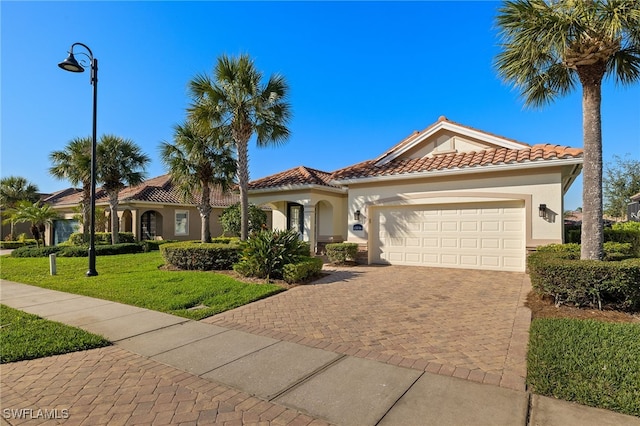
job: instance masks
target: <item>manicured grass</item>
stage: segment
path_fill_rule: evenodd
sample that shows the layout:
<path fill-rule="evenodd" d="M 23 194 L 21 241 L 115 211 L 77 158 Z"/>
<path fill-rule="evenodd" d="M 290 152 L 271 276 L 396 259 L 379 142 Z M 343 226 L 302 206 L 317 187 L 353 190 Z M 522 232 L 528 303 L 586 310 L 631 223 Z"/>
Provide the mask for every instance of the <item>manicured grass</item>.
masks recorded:
<path fill-rule="evenodd" d="M 628 323 L 608 323 L 590 320 L 560 319 L 535 319 L 531 325 L 528 358 L 528 374 L 527 381 L 532 391 L 536 393 L 632 415 L 640 416 L 640 324 Z"/>
<path fill-rule="evenodd" d="M 98 256 L 97 263 L 98 276 L 89 278 L 84 275 L 87 269 L 87 258 L 57 258 L 57 275 L 53 276 L 49 275 L 49 258 L 14 258 L 4 256 L 0 258 L 0 278 L 57 290 L 114 301 L 198 320 L 280 292 L 282 288 L 275 285 L 242 283 L 226 275 L 209 272 L 185 271 L 168 271 L 158 269 L 164 263 L 160 253 L 156 251 L 147 253 L 109 256 Z M 192 311 L 187 309 L 202 305 L 206 307 Z"/>
<path fill-rule="evenodd" d="M 46 320 L 34 315 L 23 312 L 0 304 L 0 363 L 5 363 L 38 358 L 106 346 L 110 344 L 106 339 L 79 329 L 55 322 Z"/>

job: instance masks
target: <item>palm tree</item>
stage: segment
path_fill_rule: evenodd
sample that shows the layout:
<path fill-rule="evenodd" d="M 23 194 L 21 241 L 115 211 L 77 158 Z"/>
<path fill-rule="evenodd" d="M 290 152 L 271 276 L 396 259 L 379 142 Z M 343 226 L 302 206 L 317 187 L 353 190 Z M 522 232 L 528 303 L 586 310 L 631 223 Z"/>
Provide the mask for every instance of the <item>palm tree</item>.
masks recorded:
<path fill-rule="evenodd" d="M 640 3 L 636 1 L 590 0 L 547 1 L 541 0 L 514 0 L 505 2 L 499 11 L 497 22 L 503 38 L 502 51 L 497 57 L 496 62 L 499 74 L 522 92 L 526 104 L 533 106 L 542 106 L 571 91 L 579 82 L 582 87 L 583 131 L 584 162 L 583 169 L 583 209 L 581 259 L 601 259 L 603 254 L 603 237 L 601 99 L 601 84 L 604 76 L 612 76 L 618 83 L 629 84 L 640 79 Z"/>
<path fill-rule="evenodd" d="M 35 202 L 39 199 L 38 188 L 35 184 L 29 182 L 24 177 L 14 176 L 11 176 L 0 179 L 0 209 L 3 214 L 16 206 L 18 202 L 23 201 Z M 14 230 L 15 221 L 11 220 L 7 220 L 2 223 L 9 222 L 11 227 L 10 231 L 11 239 L 15 239 Z"/>
<path fill-rule="evenodd" d="M 91 161 L 92 137 L 85 137 L 83 138 L 76 138 L 70 141 L 63 150 L 52 152 L 49 157 L 53 165 L 49 170 L 49 173 L 56 178 L 68 180 L 73 186 L 82 186 L 82 198 L 81 203 L 83 211 L 83 224 L 89 224 L 91 187 Z M 84 241 L 88 241 L 88 233 L 90 226 L 83 226 Z"/>
<path fill-rule="evenodd" d="M 108 194 L 110 209 L 111 230 L 112 244 L 117 244 L 119 240 L 118 200 L 119 192 L 127 186 L 134 186 L 142 183 L 145 177 L 145 169 L 150 160 L 132 140 L 112 135 L 102 135 L 97 147 L 97 180 L 103 183 L 103 188 Z"/>
<path fill-rule="evenodd" d="M 231 136 L 237 155 L 237 175 L 240 192 L 241 212 L 241 239 L 246 241 L 248 234 L 248 196 L 247 192 L 249 179 L 248 152 L 248 142 L 255 133 L 257 145 L 261 147 L 285 142 L 290 133 L 287 127 L 291 114 L 290 104 L 287 102 L 288 86 L 283 76 L 274 73 L 265 85 L 261 85 L 262 73 L 258 71 L 248 55 L 241 55 L 237 58 L 223 55 L 218 59 L 214 72 L 214 80 L 205 74 L 197 75 L 190 83 L 190 94 L 194 100 L 189 110 L 192 118 L 199 123 L 205 123 Z"/>
<path fill-rule="evenodd" d="M 43 245 L 45 247 L 45 237 L 44 233 L 47 224 L 50 224 L 59 217 L 58 213 L 48 204 L 42 205 L 38 202 L 32 204 L 27 201 L 22 201 L 14 208 L 13 217 L 17 223 L 24 222 L 30 222 L 31 224 L 30 230 L 33 236 L 36 240 L 37 245 L 39 246 L 39 240 L 42 239 Z"/>
<path fill-rule="evenodd" d="M 192 121 L 188 121 L 181 125 L 176 125 L 174 129 L 174 143 L 163 142 L 160 148 L 161 160 L 169 170 L 172 177 L 180 189 L 185 200 L 189 200 L 194 193 L 200 193 L 200 198 L 197 207 L 201 217 L 201 239 L 203 243 L 211 241 L 209 218 L 212 209 L 210 201 L 210 195 L 212 187 L 218 187 L 223 191 L 227 191 L 232 183 L 236 170 L 236 163 L 228 143 L 219 137 L 219 133 L 210 128 L 195 125 Z"/>

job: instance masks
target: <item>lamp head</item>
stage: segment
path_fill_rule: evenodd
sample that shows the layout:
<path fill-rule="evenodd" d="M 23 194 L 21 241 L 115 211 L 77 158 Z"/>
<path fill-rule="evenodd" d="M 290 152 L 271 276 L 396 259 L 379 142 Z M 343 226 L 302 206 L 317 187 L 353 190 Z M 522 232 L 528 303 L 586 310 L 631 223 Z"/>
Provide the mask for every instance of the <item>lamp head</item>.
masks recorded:
<path fill-rule="evenodd" d="M 62 62 L 61 62 L 57 65 L 64 70 L 72 72 L 84 72 L 84 69 L 78 62 L 75 58 L 73 54 L 73 53 L 70 52 L 68 57 Z"/>

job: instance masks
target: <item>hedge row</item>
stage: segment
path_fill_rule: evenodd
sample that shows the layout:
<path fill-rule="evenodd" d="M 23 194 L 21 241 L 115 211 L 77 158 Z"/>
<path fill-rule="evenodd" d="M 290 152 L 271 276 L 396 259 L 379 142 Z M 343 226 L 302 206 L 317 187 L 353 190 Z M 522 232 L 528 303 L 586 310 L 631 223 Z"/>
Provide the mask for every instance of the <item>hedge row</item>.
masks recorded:
<path fill-rule="evenodd" d="M 48 247 L 24 247 L 14 250 L 11 254 L 12 257 L 46 257 L 52 254 L 62 257 L 88 257 L 88 247 L 66 246 L 50 246 Z M 143 246 L 136 243 L 124 243 L 115 245 L 96 245 L 95 249 L 98 256 L 125 254 L 139 253 L 143 252 Z"/>
<path fill-rule="evenodd" d="M 111 232 L 95 232 L 94 237 L 94 241 L 96 245 L 107 245 L 111 244 Z M 78 246 L 85 245 L 84 237 L 83 233 L 77 232 L 70 235 L 68 242 L 72 245 Z M 132 232 L 118 232 L 119 239 L 119 243 L 135 243 L 136 241 L 134 236 Z"/>
<path fill-rule="evenodd" d="M 36 240 L 34 239 L 28 239 L 24 241 L 0 241 L 0 249 L 15 249 L 26 246 L 37 246 Z"/>
<path fill-rule="evenodd" d="M 636 258 L 613 262 L 609 261 L 579 260 L 568 258 L 574 255 L 570 253 L 551 253 L 539 252 L 531 254 L 528 258 L 528 266 L 533 288 L 539 293 L 553 297 L 557 304 L 569 304 L 596 307 L 600 309 L 604 306 L 621 310 L 636 311 L 640 309 L 640 259 Z"/>
<path fill-rule="evenodd" d="M 358 250 L 358 244 L 354 243 L 332 243 L 326 245 L 326 253 L 328 258 L 330 262 L 340 264 L 346 263 L 348 261 L 355 261 L 357 256 Z"/>
<path fill-rule="evenodd" d="M 631 244 L 633 256 L 640 257 L 640 231 L 632 229 L 614 229 L 604 228 L 604 241 L 608 242 L 627 243 Z M 577 228 L 567 230 L 565 240 L 568 243 L 581 244 L 581 231 L 579 227 Z"/>
<path fill-rule="evenodd" d="M 240 247 L 237 243 L 232 244 L 228 241 L 225 243 L 214 243 L 184 242 L 165 244 L 159 247 L 165 261 L 169 264 L 181 269 L 190 270 L 229 270 L 240 258 Z"/>

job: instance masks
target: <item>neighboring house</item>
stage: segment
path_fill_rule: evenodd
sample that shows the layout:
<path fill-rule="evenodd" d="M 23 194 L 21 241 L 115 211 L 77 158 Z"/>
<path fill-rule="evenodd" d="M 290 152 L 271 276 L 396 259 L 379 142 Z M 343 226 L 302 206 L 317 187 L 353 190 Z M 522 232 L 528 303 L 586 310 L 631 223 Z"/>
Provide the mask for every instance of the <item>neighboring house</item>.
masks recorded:
<path fill-rule="evenodd" d="M 177 240 L 200 240 L 201 220 L 194 200 L 184 201 L 169 174 L 147 180 L 139 185 L 123 189 L 119 194 L 118 214 L 121 232 L 132 232 L 137 240 L 154 239 Z M 81 229 L 80 224 L 74 219 L 79 213 L 78 208 L 83 193 L 77 189 L 69 189 L 55 194 L 44 200 L 61 213 L 61 220 L 57 220 L 47 233 L 48 243 L 57 244 L 67 240 L 71 232 Z M 211 189 L 211 203 L 213 207 L 210 217 L 210 226 L 212 237 L 222 235 L 223 231 L 218 218 L 225 208 L 239 201 L 238 194 L 223 193 L 217 189 Z M 108 196 L 105 191 L 99 188 L 96 192 L 96 206 L 109 210 Z"/>
<path fill-rule="evenodd" d="M 631 203 L 628 204 L 627 209 L 627 216 L 628 220 L 640 222 L 640 193 L 631 196 Z"/>
<path fill-rule="evenodd" d="M 419 132 L 415 132 L 376 159 L 366 161 L 329 173 L 305 167 L 299 167 L 250 182 L 249 189 L 250 203 L 271 206 L 273 227 L 279 229 L 295 229 L 319 252 L 327 242 L 346 241 L 359 243 L 369 263 L 447 267 L 515 271 L 525 271 L 525 254 L 543 244 L 563 242 L 563 196 L 582 170 L 583 149 L 546 144 L 532 146 L 465 126 L 441 117 L 436 123 Z"/>

